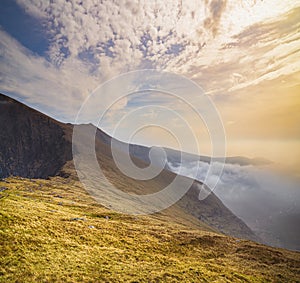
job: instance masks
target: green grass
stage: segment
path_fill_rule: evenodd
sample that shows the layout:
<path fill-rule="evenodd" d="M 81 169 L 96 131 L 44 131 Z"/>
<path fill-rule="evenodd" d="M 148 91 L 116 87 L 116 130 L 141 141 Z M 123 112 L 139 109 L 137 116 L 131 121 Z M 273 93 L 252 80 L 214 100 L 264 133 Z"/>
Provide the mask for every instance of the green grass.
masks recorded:
<path fill-rule="evenodd" d="M 171 220 L 167 221 L 162 215 L 146 216 L 137 217 L 119 214 L 108 210 L 95 203 L 76 182 L 57 177 L 50 180 L 32 180 L 17 178 L 10 178 L 5 182 L 0 182 L 0 186 L 9 188 L 0 193 L 0 242 L 1 246 L 0 257 L 0 282 L 296 282 L 300 275 L 300 257 L 299 253 L 276 249 L 243 240 L 239 240 L 214 233 L 189 227 Z M 73 220 L 78 217 L 84 220 Z"/>

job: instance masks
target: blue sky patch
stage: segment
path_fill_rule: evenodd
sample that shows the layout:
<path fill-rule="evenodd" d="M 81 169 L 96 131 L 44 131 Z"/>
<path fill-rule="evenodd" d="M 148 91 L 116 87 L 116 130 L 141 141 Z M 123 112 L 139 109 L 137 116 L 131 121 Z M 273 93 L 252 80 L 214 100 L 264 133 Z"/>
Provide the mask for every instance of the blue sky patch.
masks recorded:
<path fill-rule="evenodd" d="M 185 47 L 181 44 L 172 44 L 168 50 L 167 49 L 166 54 L 171 54 L 178 55 L 184 48 Z"/>
<path fill-rule="evenodd" d="M 18 41 L 25 47 L 41 56 L 45 56 L 49 46 L 49 39 L 47 36 L 45 28 L 43 25 L 42 21 L 29 15 L 13 0 L 1 0 L 0 3 L 0 25 L 2 28 L 4 30 Z"/>

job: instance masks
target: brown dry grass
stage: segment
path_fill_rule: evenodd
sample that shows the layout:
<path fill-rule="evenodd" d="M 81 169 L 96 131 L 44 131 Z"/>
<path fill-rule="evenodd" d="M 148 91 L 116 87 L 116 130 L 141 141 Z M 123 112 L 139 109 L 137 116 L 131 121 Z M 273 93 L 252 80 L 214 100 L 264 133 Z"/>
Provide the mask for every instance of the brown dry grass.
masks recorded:
<path fill-rule="evenodd" d="M 208 227 L 201 227 L 183 215 L 172 218 L 172 213 L 178 213 L 175 209 L 157 215 L 138 217 L 123 215 L 108 210 L 95 203 L 75 181 L 57 177 L 50 180 L 32 180 L 16 178 L 7 179 L 8 183 L 0 181 L 0 186 L 9 188 L 1 193 L 0 203 L 1 211 L 0 217 L 1 249 L 0 282 L 299 282 L 300 254 L 280 249 L 276 249 L 246 241 L 227 237 L 210 231 Z"/>

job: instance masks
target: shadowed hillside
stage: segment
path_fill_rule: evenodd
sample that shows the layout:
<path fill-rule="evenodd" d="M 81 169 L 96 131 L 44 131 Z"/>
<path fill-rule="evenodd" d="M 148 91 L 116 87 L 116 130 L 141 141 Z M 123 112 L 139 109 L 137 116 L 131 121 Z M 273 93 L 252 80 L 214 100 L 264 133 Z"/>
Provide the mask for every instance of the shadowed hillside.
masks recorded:
<path fill-rule="evenodd" d="M 0 177 L 5 177 L 12 175 L 34 178 L 38 177 L 43 178 L 57 174 L 66 161 L 72 159 L 71 143 L 65 139 L 65 125 L 54 120 L 18 102 L 3 95 L 0 95 L 0 123 L 1 127 L 0 138 Z"/>

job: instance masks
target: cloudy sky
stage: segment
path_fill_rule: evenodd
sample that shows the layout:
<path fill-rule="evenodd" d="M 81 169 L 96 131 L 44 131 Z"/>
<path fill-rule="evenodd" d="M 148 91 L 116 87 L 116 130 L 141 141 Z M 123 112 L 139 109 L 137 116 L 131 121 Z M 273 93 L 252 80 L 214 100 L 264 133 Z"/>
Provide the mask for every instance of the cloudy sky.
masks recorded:
<path fill-rule="evenodd" d="M 262 156 L 275 160 L 293 164 L 300 160 L 300 61 L 300 0 L 229 0 L 171 1 L 149 0 L 142 1 L 56 0 L 49 1 L 39 0 L 1 0 L 0 5 L 0 63 L 0 92 L 18 99 L 61 121 L 73 122 L 80 107 L 87 96 L 100 84 L 125 72 L 142 69 L 154 69 L 173 72 L 185 76 L 199 84 L 216 105 L 224 124 L 227 138 L 227 150 L 229 155 Z M 111 123 L 115 122 L 119 113 L 148 103 L 154 100 L 159 104 L 168 106 L 170 102 L 157 94 L 154 99 L 152 95 L 140 97 L 134 96 L 117 105 L 109 116 Z M 144 143 L 158 143 L 154 137 L 159 136 L 167 145 L 170 138 L 163 134 L 155 135 L 150 132 L 138 135 L 137 141 Z M 202 131 L 197 123 L 192 124 L 200 139 L 204 140 Z M 106 131 L 112 129 L 108 122 Z"/>

